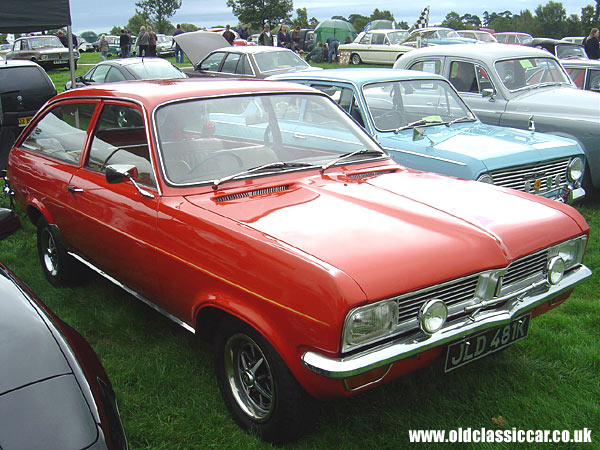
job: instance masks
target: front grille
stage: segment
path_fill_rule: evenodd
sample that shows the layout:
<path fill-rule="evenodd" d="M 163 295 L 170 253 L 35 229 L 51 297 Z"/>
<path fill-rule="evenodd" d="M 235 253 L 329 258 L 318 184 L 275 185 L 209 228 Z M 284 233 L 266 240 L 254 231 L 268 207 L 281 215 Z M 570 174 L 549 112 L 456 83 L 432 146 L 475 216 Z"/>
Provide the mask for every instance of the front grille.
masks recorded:
<path fill-rule="evenodd" d="M 517 167 L 495 171 L 491 173 L 495 185 L 510 188 L 529 193 L 543 195 L 556 189 L 567 185 L 567 169 L 570 159 L 566 158 L 541 164 Z"/>
<path fill-rule="evenodd" d="M 495 271 L 499 276 L 503 269 L 498 269 L 474 274 L 397 297 L 398 311 L 398 328 L 402 331 L 409 331 L 418 327 L 416 319 L 420 309 L 428 300 L 439 299 L 445 302 L 448 307 L 449 315 L 456 317 L 465 316 L 464 308 L 475 300 L 477 292 L 486 292 L 485 285 L 493 282 L 495 278 L 491 276 Z M 546 269 L 548 256 L 548 250 L 542 250 L 514 261 L 508 265 L 502 278 L 502 295 L 544 278 Z M 493 293 L 496 286 L 492 286 Z"/>
<path fill-rule="evenodd" d="M 479 278 L 479 274 L 475 274 L 470 276 L 432 287 L 421 290 L 398 298 L 398 324 L 415 319 L 418 312 L 425 302 L 432 299 L 439 299 L 444 301 L 449 308 L 455 305 L 470 301 L 474 298 L 477 285 Z"/>
<path fill-rule="evenodd" d="M 503 277 L 503 286 L 508 287 L 512 284 L 514 284 L 535 275 L 539 275 L 543 274 L 547 267 L 548 251 L 544 249 L 543 251 L 524 257 L 515 261 L 509 265 L 506 273 Z"/>
<path fill-rule="evenodd" d="M 268 194 L 283 191 L 288 189 L 290 187 L 287 185 L 282 185 L 284 186 L 279 186 L 242 192 L 234 194 L 226 195 L 214 198 L 216 202 L 222 202 L 229 201 L 252 196 Z"/>

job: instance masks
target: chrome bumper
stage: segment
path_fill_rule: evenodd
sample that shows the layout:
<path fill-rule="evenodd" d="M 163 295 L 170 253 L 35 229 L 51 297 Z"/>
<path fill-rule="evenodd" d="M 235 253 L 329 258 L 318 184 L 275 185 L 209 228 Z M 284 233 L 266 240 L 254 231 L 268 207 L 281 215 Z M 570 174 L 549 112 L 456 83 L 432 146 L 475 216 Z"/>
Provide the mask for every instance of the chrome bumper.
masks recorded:
<path fill-rule="evenodd" d="M 488 329 L 509 324 L 515 318 L 565 292 L 592 275 L 591 270 L 585 266 L 581 266 L 568 272 L 558 285 L 551 285 L 542 293 L 536 293 L 539 289 L 532 288 L 527 293 L 520 292 L 510 295 L 505 305 L 497 309 L 477 313 L 449 322 L 438 332 L 430 336 L 420 332 L 408 336 L 404 336 L 384 344 L 349 356 L 338 358 L 331 358 L 310 350 L 301 356 L 302 364 L 311 371 L 329 378 L 345 378 L 361 374 L 371 370 L 418 354 Z"/>

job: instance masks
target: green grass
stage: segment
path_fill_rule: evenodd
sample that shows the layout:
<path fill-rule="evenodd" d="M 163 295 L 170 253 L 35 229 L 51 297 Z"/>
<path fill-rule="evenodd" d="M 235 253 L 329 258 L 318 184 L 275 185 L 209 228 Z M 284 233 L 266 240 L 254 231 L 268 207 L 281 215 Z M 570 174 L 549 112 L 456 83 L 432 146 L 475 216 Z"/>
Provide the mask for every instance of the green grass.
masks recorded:
<path fill-rule="evenodd" d="M 600 388 L 600 311 L 598 274 L 577 288 L 566 303 L 531 322 L 529 338 L 517 343 L 507 350 L 444 375 L 441 362 L 356 397 L 321 404 L 319 418 L 313 432 L 300 441 L 289 445 L 290 449 L 401 449 L 414 447 L 408 441 L 408 429 L 436 429 L 451 430 L 460 428 L 570 430 L 592 428 L 593 444 L 573 446 L 530 443 L 526 448 L 599 448 Z M 34 228 L 22 214 L 23 229 L 0 243 L 0 259 L 30 286 L 49 307 L 87 338 L 100 357 L 114 385 L 131 449 L 202 449 L 207 448 L 262 449 L 271 447 L 243 432 L 232 421 L 220 397 L 214 375 L 214 367 L 210 345 L 195 339 L 192 335 L 105 280 L 93 275 L 86 285 L 72 288 L 54 288 L 45 280 L 38 260 Z M 595 272 L 600 272 L 600 199 L 596 199 L 579 208 L 593 230 L 584 262 Z M 515 444 L 422 444 L 416 448 L 513 449 Z M 57 85 L 67 70 L 50 71 Z M 81 65 L 77 74 L 88 69 Z"/>

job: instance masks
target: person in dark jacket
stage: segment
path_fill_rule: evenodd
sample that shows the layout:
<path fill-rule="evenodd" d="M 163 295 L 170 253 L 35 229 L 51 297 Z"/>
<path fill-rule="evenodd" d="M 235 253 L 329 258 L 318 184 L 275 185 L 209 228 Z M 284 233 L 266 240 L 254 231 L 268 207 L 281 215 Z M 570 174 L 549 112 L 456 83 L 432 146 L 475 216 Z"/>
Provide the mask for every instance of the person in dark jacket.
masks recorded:
<path fill-rule="evenodd" d="M 260 35 L 258 39 L 259 46 L 260 45 L 264 45 L 273 46 L 273 36 L 270 31 L 270 26 L 265 24 L 264 29 L 264 30 Z"/>
<path fill-rule="evenodd" d="M 277 47 L 291 48 L 292 42 L 291 37 L 287 30 L 286 24 L 282 24 L 278 33 L 277 34 Z"/>
<path fill-rule="evenodd" d="M 235 39 L 235 34 L 231 31 L 230 26 L 231 25 L 227 24 L 225 29 L 222 34 L 225 39 L 227 40 L 230 45 L 233 45 L 233 43 Z"/>
<path fill-rule="evenodd" d="M 313 48 L 310 53 L 306 57 L 306 61 L 308 62 L 312 61 L 316 63 L 321 63 L 327 61 L 328 56 L 327 51 L 322 42 L 318 42 Z"/>
<path fill-rule="evenodd" d="M 129 57 L 129 46 L 130 42 L 129 40 L 129 36 L 123 28 L 120 35 L 119 43 L 121 50 L 121 58 L 125 58 Z"/>
<path fill-rule="evenodd" d="M 600 33 L 598 28 L 592 28 L 589 35 L 584 39 L 583 44 L 588 58 L 595 60 L 600 59 L 600 50 L 599 37 Z"/>

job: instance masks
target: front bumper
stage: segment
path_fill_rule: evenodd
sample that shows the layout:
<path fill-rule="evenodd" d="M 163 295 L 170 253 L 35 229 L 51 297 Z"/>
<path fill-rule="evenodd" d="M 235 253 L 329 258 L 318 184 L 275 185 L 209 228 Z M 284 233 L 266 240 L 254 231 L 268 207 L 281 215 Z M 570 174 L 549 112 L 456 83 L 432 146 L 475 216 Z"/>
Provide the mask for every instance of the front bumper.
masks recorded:
<path fill-rule="evenodd" d="M 418 354 L 480 332 L 489 329 L 509 324 L 512 320 L 570 290 L 576 285 L 592 275 L 591 270 L 585 266 L 581 265 L 565 274 L 563 279 L 558 285 L 551 285 L 547 284 L 531 286 L 526 290 L 513 293 L 508 296 L 505 304 L 497 309 L 479 311 L 447 323 L 441 330 L 431 336 L 418 332 L 408 336 L 403 336 L 381 345 L 347 356 L 339 358 L 332 358 L 313 351 L 305 352 L 301 358 L 302 364 L 311 371 L 329 378 L 339 379 L 355 376 Z M 545 291 L 540 293 L 540 287 Z"/>

